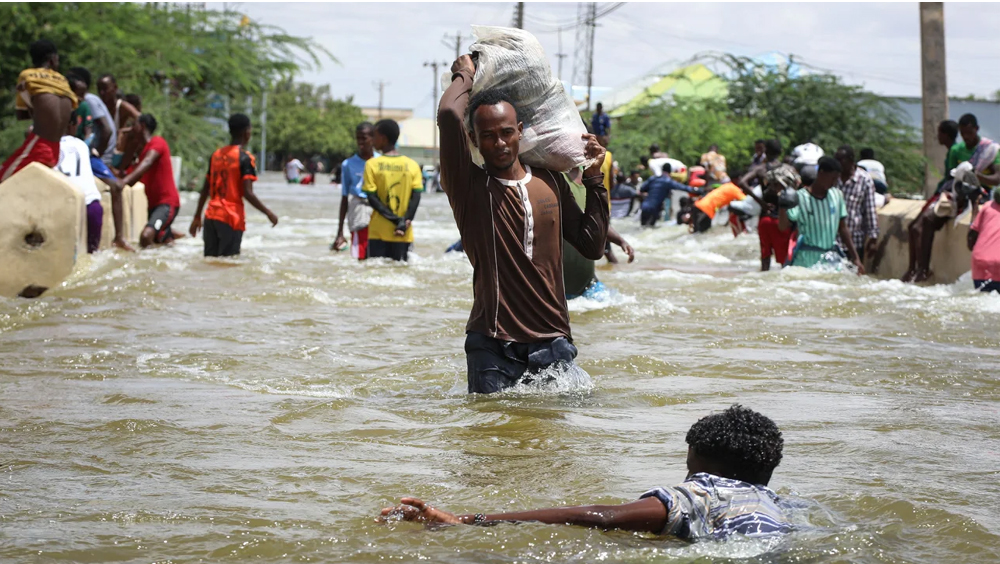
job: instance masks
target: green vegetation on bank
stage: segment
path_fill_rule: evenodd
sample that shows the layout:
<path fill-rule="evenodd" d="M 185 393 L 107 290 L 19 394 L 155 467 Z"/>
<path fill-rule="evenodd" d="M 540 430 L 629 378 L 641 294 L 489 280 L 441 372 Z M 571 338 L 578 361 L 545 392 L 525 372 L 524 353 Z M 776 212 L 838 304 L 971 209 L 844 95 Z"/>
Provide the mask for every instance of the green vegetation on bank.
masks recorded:
<path fill-rule="evenodd" d="M 352 99 L 340 100 L 331 97 L 329 86 L 317 87 L 311 84 L 294 82 L 289 79 L 276 83 L 268 98 L 267 149 L 281 163 L 288 154 L 294 154 L 302 158 L 316 154 L 324 155 L 337 162 L 351 155 L 355 149 L 354 131 L 357 125 L 366 119 L 360 109 L 352 103 Z"/>

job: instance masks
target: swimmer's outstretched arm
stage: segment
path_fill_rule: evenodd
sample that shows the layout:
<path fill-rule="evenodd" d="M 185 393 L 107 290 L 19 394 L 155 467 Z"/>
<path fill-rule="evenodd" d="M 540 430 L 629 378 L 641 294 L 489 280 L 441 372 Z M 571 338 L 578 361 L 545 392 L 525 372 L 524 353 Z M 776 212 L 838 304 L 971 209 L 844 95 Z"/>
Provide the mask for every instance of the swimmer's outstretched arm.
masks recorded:
<path fill-rule="evenodd" d="M 597 505 L 543 509 L 520 512 L 484 515 L 478 514 L 456 515 L 433 507 L 416 498 L 403 497 L 400 501 L 400 505 L 383 509 L 380 514 L 383 521 L 394 517 L 407 521 L 448 524 L 493 524 L 501 522 L 538 522 L 550 524 L 562 524 L 582 526 L 606 530 L 619 529 L 631 531 L 659 533 L 663 531 L 667 518 L 667 512 L 662 502 L 652 497 L 620 505 Z"/>

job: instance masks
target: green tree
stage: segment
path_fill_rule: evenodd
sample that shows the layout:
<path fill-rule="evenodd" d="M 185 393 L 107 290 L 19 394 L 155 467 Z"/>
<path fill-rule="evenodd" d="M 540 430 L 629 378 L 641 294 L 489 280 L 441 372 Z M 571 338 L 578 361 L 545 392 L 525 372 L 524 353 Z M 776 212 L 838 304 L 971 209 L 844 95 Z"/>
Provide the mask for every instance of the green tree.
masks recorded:
<path fill-rule="evenodd" d="M 267 132 L 268 149 L 281 159 L 291 154 L 306 157 L 314 155 L 321 155 L 333 161 L 338 161 L 351 155 L 355 149 L 354 134 L 355 127 L 365 119 L 360 109 L 352 103 L 352 99 L 338 100 L 332 97 L 328 86 L 317 87 L 307 83 L 297 83 L 289 79 L 277 83 L 269 96 Z"/>
<path fill-rule="evenodd" d="M 28 49 L 31 42 L 43 36 L 57 43 L 63 71 L 73 66 L 87 66 L 95 79 L 106 73 L 114 74 L 123 93 L 137 93 L 143 98 L 143 111 L 155 114 L 160 124 L 158 132 L 168 139 L 173 153 L 184 157 L 184 178 L 201 176 L 211 151 L 226 140 L 222 100 L 243 101 L 248 95 L 256 96 L 306 65 L 320 65 L 321 59 L 333 56 L 310 40 L 294 37 L 277 28 L 259 24 L 235 12 L 204 9 L 160 3 L 0 3 L 0 101 L 0 154 L 7 154 L 21 142 L 25 125 L 13 122 L 13 90 L 19 71 L 31 65 Z"/>
<path fill-rule="evenodd" d="M 872 147 L 885 167 L 894 191 L 921 192 L 924 182 L 924 165 L 919 132 L 909 124 L 903 111 L 895 101 L 864 90 L 860 86 L 845 85 L 839 77 L 829 74 L 790 74 L 788 66 L 775 68 L 743 57 L 726 56 L 721 61 L 731 69 L 727 105 L 734 115 L 759 121 L 775 133 L 786 149 L 810 141 L 824 148 L 825 152 L 832 155 L 840 145 L 848 144 L 854 147 L 856 154 L 861 148 Z"/>
<path fill-rule="evenodd" d="M 625 172 L 637 165 L 642 155 L 647 155 L 649 145 L 655 142 L 668 149 L 670 155 L 690 166 L 695 165 L 711 144 L 718 144 L 720 153 L 727 157 L 727 163 L 731 170 L 743 169 L 749 166 L 754 140 L 773 136 L 773 131 L 756 119 L 734 115 L 722 100 L 680 98 L 672 101 L 662 101 L 622 117 L 613 130 L 611 149 Z"/>
<path fill-rule="evenodd" d="M 749 162 L 753 140 L 775 136 L 787 150 L 811 140 L 832 155 L 841 144 L 851 144 L 857 153 L 861 148 L 872 147 L 885 167 L 893 190 L 899 192 L 920 192 L 923 186 L 924 165 L 919 132 L 909 124 L 904 113 L 895 101 L 843 83 L 840 78 L 829 74 L 790 74 L 789 68 L 763 64 L 747 58 L 728 55 L 714 58 L 727 71 L 728 94 L 724 100 L 665 100 L 621 118 L 612 140 L 612 149 L 624 169 L 635 165 L 639 156 L 646 154 L 650 143 L 657 142 L 673 156 L 689 165 L 694 164 L 711 143 L 717 143 L 733 169 L 744 168 Z"/>

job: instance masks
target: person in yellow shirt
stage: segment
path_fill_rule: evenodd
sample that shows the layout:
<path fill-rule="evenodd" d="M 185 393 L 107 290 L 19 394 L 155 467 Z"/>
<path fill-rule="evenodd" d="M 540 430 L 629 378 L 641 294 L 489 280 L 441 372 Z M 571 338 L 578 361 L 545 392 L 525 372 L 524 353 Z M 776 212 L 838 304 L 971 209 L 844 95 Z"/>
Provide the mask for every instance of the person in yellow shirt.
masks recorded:
<path fill-rule="evenodd" d="M 65 132 L 73 111 L 78 105 L 78 100 L 65 77 L 58 72 L 59 56 L 55 45 L 50 41 L 42 39 L 31 43 L 29 50 L 34 67 L 23 70 L 18 77 L 16 85 L 15 112 L 18 120 L 32 120 L 32 127 L 19 148 L 9 155 L 0 167 L 0 183 L 32 162 L 37 162 L 52 169 L 58 164 L 60 155 L 60 141 Z"/>
<path fill-rule="evenodd" d="M 398 153 L 396 146 L 400 131 L 398 124 L 393 120 L 386 119 L 376 123 L 374 127 L 374 147 L 381 155 L 366 161 L 362 189 L 373 209 L 369 226 L 368 258 L 386 257 L 398 261 L 408 261 L 408 252 L 413 239 L 412 221 L 415 215 L 423 188 L 422 170 L 415 161 Z"/>

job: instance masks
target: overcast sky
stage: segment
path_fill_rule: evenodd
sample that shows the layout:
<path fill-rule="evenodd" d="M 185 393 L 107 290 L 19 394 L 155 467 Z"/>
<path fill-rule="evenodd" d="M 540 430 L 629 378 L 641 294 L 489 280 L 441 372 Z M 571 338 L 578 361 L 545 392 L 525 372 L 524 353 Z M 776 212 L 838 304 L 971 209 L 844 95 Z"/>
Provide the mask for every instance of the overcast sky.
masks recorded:
<path fill-rule="evenodd" d="M 832 3 L 756 3 L 721 4 L 703 3 L 628 3 L 599 20 L 595 40 L 594 85 L 617 88 L 666 63 L 682 62 L 703 51 L 721 51 L 756 57 L 771 52 L 792 54 L 805 63 L 840 74 L 845 80 L 886 95 L 920 95 L 919 9 L 917 3 L 840 4 Z M 299 79 L 329 86 L 337 97 L 353 95 L 356 105 L 376 106 L 378 97 L 376 81 L 386 81 L 384 106 L 416 109 L 417 116 L 432 116 L 432 70 L 422 67 L 425 61 L 452 62 L 455 50 L 442 44 L 444 35 L 463 33 L 463 52 L 467 52 L 472 24 L 510 26 L 515 3 L 242 3 L 228 3 L 258 22 L 279 26 L 293 35 L 311 37 L 335 55 L 339 62 L 325 62 L 322 68 L 304 71 Z M 948 87 L 952 96 L 974 95 L 989 96 L 1000 88 L 1000 4 L 945 3 L 945 17 Z M 577 3 L 527 3 L 524 27 L 536 35 L 544 47 L 554 72 L 557 68 L 558 35 L 550 30 L 577 20 Z M 563 31 L 563 77 L 568 80 L 573 72 L 575 31 Z"/>

